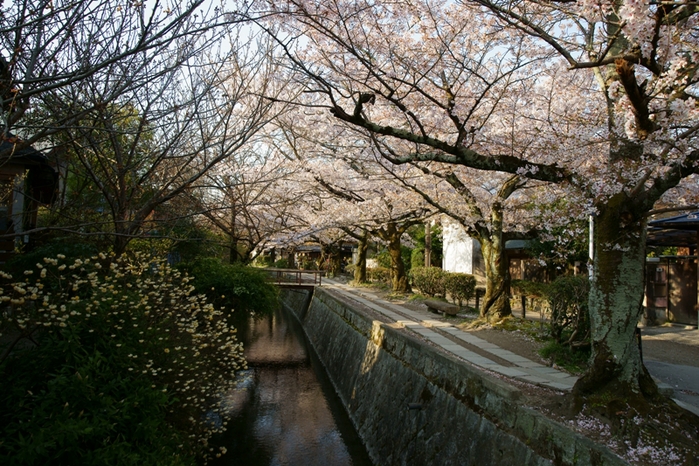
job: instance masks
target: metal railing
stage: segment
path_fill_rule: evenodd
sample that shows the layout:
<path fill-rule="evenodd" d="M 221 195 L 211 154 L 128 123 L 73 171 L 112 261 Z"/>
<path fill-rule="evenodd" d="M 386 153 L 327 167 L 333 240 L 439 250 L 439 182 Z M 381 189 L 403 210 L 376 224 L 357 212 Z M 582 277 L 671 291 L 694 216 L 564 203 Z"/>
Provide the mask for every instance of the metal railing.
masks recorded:
<path fill-rule="evenodd" d="M 325 272 L 316 270 L 282 269 L 281 268 L 265 268 L 264 271 L 268 273 L 271 282 L 278 286 L 298 286 L 321 286 L 322 277 Z"/>

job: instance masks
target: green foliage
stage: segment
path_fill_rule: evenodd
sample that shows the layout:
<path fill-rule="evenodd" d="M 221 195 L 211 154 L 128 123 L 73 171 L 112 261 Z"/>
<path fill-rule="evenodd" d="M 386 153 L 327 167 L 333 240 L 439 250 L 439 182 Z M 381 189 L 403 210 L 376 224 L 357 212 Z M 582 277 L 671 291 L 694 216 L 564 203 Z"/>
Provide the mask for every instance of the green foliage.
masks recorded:
<path fill-rule="evenodd" d="M 445 280 L 446 273 L 441 268 L 433 267 L 418 267 L 410 270 L 409 275 L 410 276 L 412 285 L 418 288 L 423 293 L 430 296 L 445 296 L 446 289 Z"/>
<path fill-rule="evenodd" d="M 587 368 L 589 364 L 590 354 L 590 347 L 586 347 L 578 348 L 563 344 L 552 340 L 539 350 L 539 353 L 543 358 L 551 360 L 554 364 L 563 368 L 567 371 L 576 374 L 583 373 Z"/>
<path fill-rule="evenodd" d="M 314 261 L 307 257 L 304 257 L 300 262 L 298 266 L 302 270 L 317 270 L 318 268 L 317 264 Z"/>
<path fill-rule="evenodd" d="M 512 288 L 517 292 L 525 296 L 542 299 L 547 302 L 550 314 L 550 320 L 551 334 L 555 342 L 573 347 L 589 346 L 590 324 L 588 309 L 588 297 L 590 286 L 587 276 L 578 276 L 561 276 L 551 283 L 547 284 L 517 280 L 512 282 Z"/>
<path fill-rule="evenodd" d="M 151 255 L 155 257 L 165 257 L 169 255 L 177 258 L 177 261 L 193 261 L 200 257 L 223 257 L 228 251 L 221 246 L 223 238 L 217 236 L 208 229 L 201 227 L 190 221 L 179 220 L 168 224 L 159 225 L 168 238 L 148 237 L 135 238 L 130 241 L 128 250 Z"/>
<path fill-rule="evenodd" d="M 524 280 L 512 280 L 511 284 L 511 288 L 513 293 L 530 297 L 542 298 L 547 296 L 548 285 L 543 283 Z"/>
<path fill-rule="evenodd" d="M 417 247 L 412 250 L 411 255 L 411 269 L 419 267 L 424 267 L 424 260 L 425 262 L 424 253 L 424 247 Z"/>
<path fill-rule="evenodd" d="M 585 276 L 562 276 L 551 283 L 548 288 L 548 299 L 551 311 L 551 333 L 556 342 L 569 345 L 570 347 L 588 344 L 590 335 L 590 323 L 588 309 L 589 279 Z"/>
<path fill-rule="evenodd" d="M 392 260 L 389 252 L 386 248 L 376 254 L 373 258 L 377 261 L 377 264 L 381 267 L 390 269 L 392 266 Z M 401 258 L 407 270 L 410 269 L 411 262 L 411 258 L 412 250 L 404 245 L 401 245 Z"/>
<path fill-rule="evenodd" d="M 381 267 L 373 267 L 371 268 L 367 268 L 367 279 L 373 282 L 377 282 L 385 284 L 391 284 L 391 273 L 389 268 Z"/>
<path fill-rule="evenodd" d="M 383 250 L 379 252 L 373 257 L 376 261 L 379 267 L 383 268 L 390 269 L 392 262 L 391 257 L 387 249 L 383 249 Z"/>
<path fill-rule="evenodd" d="M 185 270 L 194 277 L 193 284 L 197 293 L 205 294 L 215 306 L 230 308 L 236 311 L 245 312 L 273 312 L 278 306 L 278 291 L 275 286 L 269 283 L 265 272 L 239 263 L 231 264 L 226 264 L 215 258 L 203 258 L 192 262 L 179 264 L 178 268 Z"/>
<path fill-rule="evenodd" d="M 431 228 L 431 244 L 432 248 L 431 253 L 431 265 L 438 267 L 442 265 L 443 247 L 443 242 L 441 226 L 439 225 L 433 225 Z M 416 225 L 410 229 L 408 233 L 414 240 L 416 245 L 415 249 L 419 249 L 423 251 L 422 262 L 414 265 L 419 266 L 424 266 L 424 261 L 425 239 L 426 238 L 424 225 Z"/>
<path fill-rule="evenodd" d="M 3 389 L 0 393 L 0 458 L 1 464 L 170 465 L 192 464 L 209 454 L 205 441 L 221 428 L 205 421 L 205 416 L 221 409 L 211 395 L 231 389 L 234 383 L 233 372 L 246 366 L 240 345 L 222 315 L 202 296 L 194 296 L 190 279 L 162 262 L 143 257 L 117 259 L 100 254 L 92 257 L 68 261 L 64 255 L 43 259 L 21 274 L 21 282 L 3 272 L 0 300 L 6 308 L 0 319 L 0 329 L 4 334 L 0 367 Z"/>
<path fill-rule="evenodd" d="M 273 267 L 278 268 L 289 268 L 289 263 L 288 259 L 280 259 L 276 261 L 275 261 L 273 265 Z"/>
<path fill-rule="evenodd" d="M 262 254 L 255 259 L 254 264 L 255 266 L 267 268 L 273 267 L 273 263 L 271 255 L 266 254 Z"/>
<path fill-rule="evenodd" d="M 192 454 L 180 454 L 177 445 L 185 441 L 182 434 L 167 424 L 167 410 L 174 397 L 153 388 L 148 377 L 130 376 L 133 366 L 127 352 L 133 351 L 132 345 L 116 348 L 117 340 L 89 335 L 87 328 L 72 325 L 70 330 L 50 332 L 39 340 L 41 346 L 19 352 L 0 366 L 4 389 L 0 398 L 0 422 L 3 426 L 0 453 L 2 464 L 25 465 L 54 464 L 88 465 L 111 464 L 138 465 L 142 464 L 165 465 L 194 464 Z"/>
<path fill-rule="evenodd" d="M 54 258 L 60 255 L 64 256 L 66 262 L 71 262 L 79 258 L 92 256 L 98 253 L 97 247 L 92 243 L 80 241 L 76 241 L 75 238 L 67 238 L 52 241 L 34 250 L 14 257 L 3 267 L 5 271 L 16 276 L 21 276 L 25 270 L 36 270 L 35 264 L 39 263 L 43 263 L 43 258 L 48 257 Z"/>
<path fill-rule="evenodd" d="M 444 278 L 444 284 L 446 291 L 452 298 L 458 302 L 459 306 L 463 306 L 463 302 L 467 302 L 475 296 L 476 280 L 474 276 L 469 274 L 446 272 Z"/>
<path fill-rule="evenodd" d="M 649 246 L 648 251 L 647 257 L 673 256 L 676 256 L 678 252 L 678 247 L 674 246 L 666 247 L 668 246 L 659 246 L 655 247 Z"/>

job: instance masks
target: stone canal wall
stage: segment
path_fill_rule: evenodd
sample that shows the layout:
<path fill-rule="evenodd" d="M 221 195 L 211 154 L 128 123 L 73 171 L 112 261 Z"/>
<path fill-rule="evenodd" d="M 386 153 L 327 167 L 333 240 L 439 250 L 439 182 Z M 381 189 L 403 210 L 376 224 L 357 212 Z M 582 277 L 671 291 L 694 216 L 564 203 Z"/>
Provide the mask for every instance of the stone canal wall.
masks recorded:
<path fill-rule="evenodd" d="M 388 324 L 373 320 L 360 304 L 330 290 L 316 288 L 315 292 L 296 290 L 282 291 L 283 306 L 297 316 L 374 462 L 378 465 L 607 465 L 627 464 L 606 449 L 521 404 L 522 394 L 516 387 L 471 367 Z"/>

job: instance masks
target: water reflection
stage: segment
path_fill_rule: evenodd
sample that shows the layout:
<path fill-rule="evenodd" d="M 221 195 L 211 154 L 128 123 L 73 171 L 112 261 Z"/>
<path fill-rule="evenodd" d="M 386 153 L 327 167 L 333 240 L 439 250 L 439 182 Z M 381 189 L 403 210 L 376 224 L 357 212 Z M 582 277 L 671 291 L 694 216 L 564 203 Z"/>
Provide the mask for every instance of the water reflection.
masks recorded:
<path fill-rule="evenodd" d="M 298 324 L 282 310 L 272 316 L 248 321 L 248 327 L 239 329 L 239 336 L 244 343 L 250 370 L 238 374 L 238 389 L 226 395 L 226 408 L 230 419 L 227 431 L 218 443 L 228 448 L 228 453 L 211 465 L 314 465 L 363 466 L 371 463 L 338 400 L 317 362 L 310 356 Z"/>

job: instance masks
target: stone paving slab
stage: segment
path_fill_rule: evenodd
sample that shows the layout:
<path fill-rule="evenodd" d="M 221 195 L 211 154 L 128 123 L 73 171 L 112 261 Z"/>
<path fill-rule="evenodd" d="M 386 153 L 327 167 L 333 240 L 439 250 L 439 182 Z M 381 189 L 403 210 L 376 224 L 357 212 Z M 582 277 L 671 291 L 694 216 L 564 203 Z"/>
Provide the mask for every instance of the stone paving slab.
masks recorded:
<path fill-rule="evenodd" d="M 529 375 L 525 372 L 517 368 L 511 367 L 507 367 L 498 365 L 490 367 L 490 369 L 501 374 L 509 377 L 513 377 L 522 378 Z"/>
<path fill-rule="evenodd" d="M 532 375 L 526 375 L 521 378 L 527 381 L 538 384 L 545 384 L 549 382 L 547 379 L 538 376 Z"/>
<path fill-rule="evenodd" d="M 323 285 L 337 290 L 351 298 L 393 320 L 400 325 L 418 334 L 447 351 L 473 364 L 506 376 L 559 390 L 570 391 L 577 380 L 574 376 L 531 360 L 499 347 L 476 336 L 458 329 L 448 322 L 426 319 L 423 314 L 367 294 L 332 280 L 326 279 Z M 510 363 L 513 367 L 505 366 L 464 347 L 446 337 L 443 332 L 468 344 L 476 347 Z"/>

